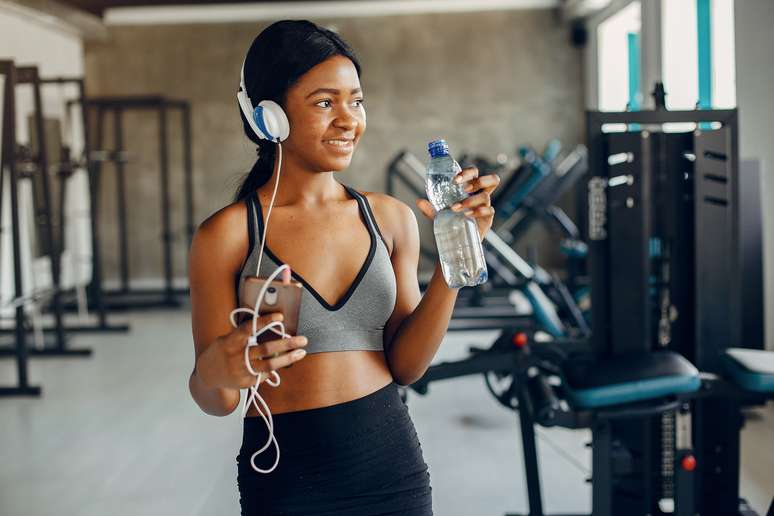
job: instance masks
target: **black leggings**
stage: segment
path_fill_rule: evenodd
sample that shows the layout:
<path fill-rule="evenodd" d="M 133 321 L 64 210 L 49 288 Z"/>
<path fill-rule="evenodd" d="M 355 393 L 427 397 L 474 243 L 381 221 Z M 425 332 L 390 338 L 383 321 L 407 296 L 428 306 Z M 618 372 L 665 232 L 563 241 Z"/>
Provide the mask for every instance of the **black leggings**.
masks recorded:
<path fill-rule="evenodd" d="M 274 415 L 274 430 L 281 452 L 279 464 L 273 472 L 266 474 L 257 473 L 250 464 L 250 456 L 267 441 L 268 433 L 264 421 L 259 417 L 245 418 L 242 446 L 237 457 L 240 501 L 243 516 L 273 516 L 278 515 L 329 516 L 432 516 L 431 490 L 428 471 L 415 430 L 405 405 L 400 398 L 396 384 L 392 383 L 366 397 L 328 407 Z M 275 458 L 273 445 L 255 459 L 255 465 L 264 470 L 273 464 Z"/>

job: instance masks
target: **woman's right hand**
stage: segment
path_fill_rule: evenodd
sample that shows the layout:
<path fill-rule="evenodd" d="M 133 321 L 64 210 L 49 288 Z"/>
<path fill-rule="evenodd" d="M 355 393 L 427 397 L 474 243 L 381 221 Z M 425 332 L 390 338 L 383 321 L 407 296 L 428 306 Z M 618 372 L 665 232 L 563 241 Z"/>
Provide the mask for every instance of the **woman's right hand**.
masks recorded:
<path fill-rule="evenodd" d="M 239 389 L 255 386 L 256 377 L 246 368 L 244 351 L 252 331 L 252 320 L 251 318 L 229 333 L 219 337 L 204 350 L 196 361 L 196 373 L 205 384 L 212 388 L 228 388 Z M 251 366 L 254 371 L 267 373 L 290 365 L 304 358 L 307 339 L 301 335 L 262 342 L 252 347 L 248 353 Z M 261 328 L 273 322 L 284 320 L 282 314 L 277 313 L 260 316 L 257 321 L 257 327 Z"/>

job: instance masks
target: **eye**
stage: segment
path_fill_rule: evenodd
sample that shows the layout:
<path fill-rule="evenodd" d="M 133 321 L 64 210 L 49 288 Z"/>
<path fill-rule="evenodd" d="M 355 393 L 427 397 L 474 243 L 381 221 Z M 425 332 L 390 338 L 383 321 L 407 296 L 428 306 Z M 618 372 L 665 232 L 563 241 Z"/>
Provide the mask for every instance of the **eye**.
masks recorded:
<path fill-rule="evenodd" d="M 362 98 L 360 99 L 356 99 L 354 102 L 356 105 L 360 107 L 364 105 L 364 99 Z"/>
<path fill-rule="evenodd" d="M 331 107 L 332 101 L 328 99 L 317 102 L 315 105 L 322 107 Z M 319 105 L 323 104 L 326 103 L 328 104 L 325 106 L 321 106 Z"/>

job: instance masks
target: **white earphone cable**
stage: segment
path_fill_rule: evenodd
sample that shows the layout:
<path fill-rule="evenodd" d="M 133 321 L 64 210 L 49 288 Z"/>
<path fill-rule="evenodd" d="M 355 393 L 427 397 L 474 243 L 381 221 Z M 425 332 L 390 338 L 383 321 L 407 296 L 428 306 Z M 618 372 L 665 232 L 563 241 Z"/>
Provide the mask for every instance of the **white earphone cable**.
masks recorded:
<path fill-rule="evenodd" d="M 253 309 L 238 307 L 230 313 L 230 321 L 233 327 L 239 326 L 236 319 L 237 314 L 246 313 L 252 316 L 252 331 L 244 351 L 245 364 L 249 372 L 257 378 L 254 385 L 249 387 L 242 410 L 242 418 L 246 417 L 249 407 L 253 405 L 266 424 L 269 434 L 267 441 L 262 447 L 252 454 L 250 462 L 254 470 L 260 473 L 270 473 L 278 466 L 280 455 L 280 449 L 275 435 L 272 414 L 266 402 L 259 392 L 260 384 L 265 380 L 271 387 L 279 387 L 281 379 L 277 371 L 272 371 L 268 374 L 254 370 L 249 359 L 249 351 L 251 347 L 258 346 L 257 337 L 269 330 L 283 338 L 291 337 L 285 331 L 284 324 L 279 321 L 273 322 L 258 330 L 257 323 L 260 313 L 260 305 L 272 281 L 285 270 L 291 268 L 286 264 L 282 264 L 265 281 L 258 295 Z M 256 271 L 256 276 L 259 275 L 261 262 L 265 246 L 268 224 L 278 187 L 282 161 L 282 145 L 277 141 L 278 157 L 278 166 L 274 189 L 266 217 Z M 276 457 L 273 465 L 267 469 L 258 468 L 255 463 L 256 457 L 266 450 L 273 442 L 276 449 Z"/>

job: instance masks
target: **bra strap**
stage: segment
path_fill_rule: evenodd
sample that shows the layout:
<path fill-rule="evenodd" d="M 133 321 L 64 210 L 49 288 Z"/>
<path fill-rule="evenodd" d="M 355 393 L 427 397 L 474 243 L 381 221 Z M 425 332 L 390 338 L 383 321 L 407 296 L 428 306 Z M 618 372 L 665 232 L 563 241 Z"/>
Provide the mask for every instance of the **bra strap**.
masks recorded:
<path fill-rule="evenodd" d="M 386 249 L 389 250 L 387 244 L 377 223 L 369 202 L 365 195 L 360 193 L 348 186 L 344 185 L 348 192 L 354 197 L 355 197 L 366 220 L 370 231 L 377 233 L 384 244 Z"/>

